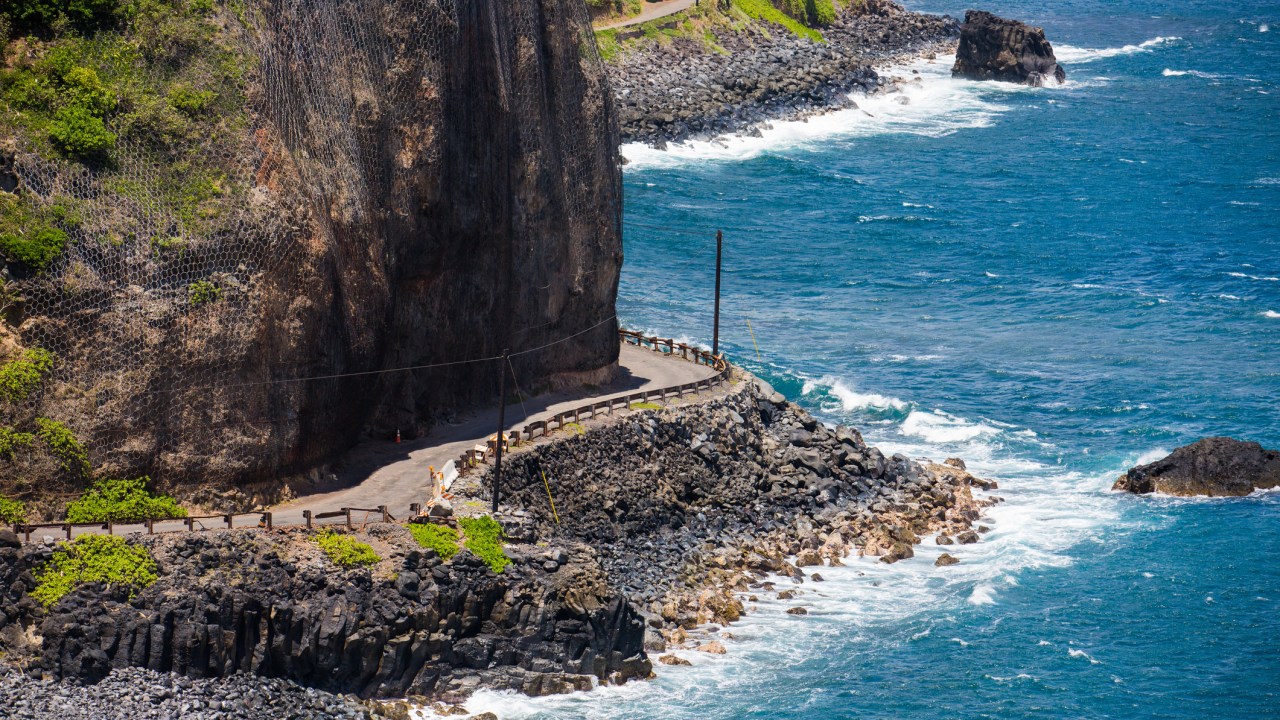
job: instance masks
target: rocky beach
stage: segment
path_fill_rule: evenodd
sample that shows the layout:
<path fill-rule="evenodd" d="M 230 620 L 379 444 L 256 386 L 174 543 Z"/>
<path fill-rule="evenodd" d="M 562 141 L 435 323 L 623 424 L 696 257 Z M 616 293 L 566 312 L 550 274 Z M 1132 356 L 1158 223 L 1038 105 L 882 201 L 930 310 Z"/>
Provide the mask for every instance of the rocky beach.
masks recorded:
<path fill-rule="evenodd" d="M 938 544 L 978 542 L 980 515 L 998 498 L 976 499 L 972 490 L 995 486 L 969 475 L 959 459 L 940 465 L 880 453 L 851 428 L 825 426 L 764 384 L 744 375 L 730 390 L 666 409 L 637 411 L 511 454 L 502 519 L 511 563 L 499 574 L 465 549 L 447 561 L 417 544 L 402 525 L 377 523 L 355 533 L 381 560 L 368 568 L 342 569 L 327 563 L 305 530 L 245 530 L 137 538 L 158 562 L 160 579 L 132 598 L 124 589 L 86 584 L 47 611 L 26 595 L 36 570 L 54 551 L 49 543 L 0 549 L 0 570 L 7 593 L 0 638 L 7 662 L 23 670 L 22 694 L 35 717 L 53 717 L 69 686 L 47 681 L 82 682 L 78 697 L 107 699 L 124 676 L 145 670 L 134 700 L 208 707 L 230 683 L 253 684 L 252 676 L 267 676 L 265 698 L 333 697 L 331 708 L 313 713 L 302 707 L 296 717 L 343 717 L 362 712 L 399 717 L 411 706 L 461 702 L 480 687 L 546 695 L 647 678 L 657 665 L 681 662 L 666 651 L 680 647 L 723 654 L 727 637 L 718 635 L 767 593 L 793 602 L 792 614 L 804 614 L 804 584 L 821 581 L 821 566 L 840 565 L 850 555 L 875 556 L 888 563 L 911 559 L 914 545 L 936 532 Z M 221 706 L 229 717 L 254 717 L 261 707 Z M 461 486 L 488 487 L 483 473 L 466 479 Z M 543 473 L 557 501 L 558 516 L 550 510 Z"/>
<path fill-rule="evenodd" d="M 850 93 L 892 92 L 896 81 L 876 71 L 916 59 L 954 52 L 961 26 L 955 18 L 912 12 L 889 0 L 871 0 L 840 11 L 832 25 L 822 29 L 822 43 L 775 26 L 752 25 L 740 30 L 717 33 L 714 48 L 699 40 L 684 38 L 626 48 L 604 65 L 616 99 L 623 142 L 641 142 L 664 148 L 666 143 L 709 139 L 728 134 L 753 134 L 769 122 L 801 119 L 824 112 L 857 106 Z"/>

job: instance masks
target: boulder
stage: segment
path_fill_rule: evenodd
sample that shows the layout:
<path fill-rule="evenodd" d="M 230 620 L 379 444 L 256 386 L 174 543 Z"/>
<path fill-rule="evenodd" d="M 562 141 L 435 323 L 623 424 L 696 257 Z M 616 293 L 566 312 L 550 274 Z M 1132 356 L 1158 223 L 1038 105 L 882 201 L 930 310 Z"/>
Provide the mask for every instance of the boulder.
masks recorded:
<path fill-rule="evenodd" d="M 686 660 L 674 655 L 668 654 L 659 657 L 657 661 L 661 664 L 671 666 L 688 666 L 693 664 Z"/>
<path fill-rule="evenodd" d="M 806 608 L 799 606 L 788 609 L 786 612 L 787 614 L 796 615 L 807 615 L 808 613 Z"/>
<path fill-rule="evenodd" d="M 958 564 L 961 561 L 948 553 L 944 553 L 935 560 L 935 565 L 940 567 L 954 565 Z"/>
<path fill-rule="evenodd" d="M 1065 70 L 1057 64 L 1052 47 L 1045 37 L 1042 29 L 1013 20 L 1004 19 L 984 11 L 970 10 L 966 14 L 952 75 L 980 80 L 992 80 L 1039 86 L 1047 84 L 1051 78 L 1057 84 L 1066 80 Z"/>
<path fill-rule="evenodd" d="M 1225 437 L 1211 437 L 1177 449 L 1163 459 L 1131 469 L 1117 480 L 1112 489 L 1139 494 L 1156 492 L 1178 496 L 1245 496 L 1257 489 L 1280 487 L 1280 452 L 1266 449 L 1255 442 L 1247 442 Z"/>
<path fill-rule="evenodd" d="M 21 548 L 21 543 L 18 537 L 13 531 L 6 529 L 0 529 L 0 548 Z"/>
<path fill-rule="evenodd" d="M 718 641 L 713 640 L 705 644 L 699 646 L 695 649 L 702 652 L 712 654 L 726 654 L 726 648 Z"/>

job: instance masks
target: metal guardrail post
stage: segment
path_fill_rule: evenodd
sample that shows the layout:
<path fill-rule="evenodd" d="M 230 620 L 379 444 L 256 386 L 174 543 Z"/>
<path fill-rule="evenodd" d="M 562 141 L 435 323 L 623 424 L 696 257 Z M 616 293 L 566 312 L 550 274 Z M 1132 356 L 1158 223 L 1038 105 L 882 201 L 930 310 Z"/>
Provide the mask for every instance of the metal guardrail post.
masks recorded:
<path fill-rule="evenodd" d="M 312 511 L 308 510 L 304 510 L 303 515 L 305 522 L 306 526 L 308 530 L 313 529 L 313 515 Z"/>
<path fill-rule="evenodd" d="M 114 525 L 114 521 L 108 521 L 105 526 L 107 531 L 107 535 L 113 535 Z"/>
<path fill-rule="evenodd" d="M 270 530 L 273 529 L 273 514 L 270 512 L 263 512 L 263 521 L 265 524 L 266 529 Z"/>
<path fill-rule="evenodd" d="M 154 535 L 154 523 L 152 519 L 147 519 L 145 523 L 148 535 Z"/>
<path fill-rule="evenodd" d="M 72 525 L 67 524 L 62 527 L 65 530 L 67 542 L 72 540 Z"/>
<path fill-rule="evenodd" d="M 354 529 L 352 521 L 351 508 L 341 508 L 342 511 L 345 512 L 345 516 L 346 526 L 348 530 Z"/>
<path fill-rule="evenodd" d="M 390 516 L 386 505 L 380 505 L 377 509 L 380 513 L 382 517 L 382 522 L 386 523 L 390 521 Z"/>
<path fill-rule="evenodd" d="M 193 518 L 188 517 L 186 520 L 186 527 L 189 532 L 194 532 L 194 526 L 195 522 Z"/>

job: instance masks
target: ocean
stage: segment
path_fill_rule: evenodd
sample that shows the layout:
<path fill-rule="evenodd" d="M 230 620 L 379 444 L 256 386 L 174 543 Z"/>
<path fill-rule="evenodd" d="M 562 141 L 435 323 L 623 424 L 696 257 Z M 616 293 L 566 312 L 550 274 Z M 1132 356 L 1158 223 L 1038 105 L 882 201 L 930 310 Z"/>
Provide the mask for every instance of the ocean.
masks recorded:
<path fill-rule="evenodd" d="M 962 564 L 935 569 L 939 548 L 927 540 L 914 559 L 891 565 L 856 558 L 802 588 L 810 614 L 798 618 L 765 597 L 732 632 L 724 657 L 685 651 L 690 667 L 662 668 L 656 681 L 539 700 L 482 692 L 467 707 L 509 718 L 1280 718 L 1280 492 L 1239 499 L 1136 498 L 1109 491 L 1120 472 L 1204 436 L 1224 434 L 1280 447 L 1280 5 L 1259 2 L 1047 0 L 1000 2 L 983 8 L 1044 27 L 1070 77 L 1062 87 L 1032 88 L 951 79 L 949 57 L 895 70 L 909 81 L 903 94 L 858 100 L 860 107 L 799 123 L 778 123 L 761 138 L 694 144 L 664 152 L 626 146 L 625 258 L 619 305 L 624 325 L 709 345 L 716 230 L 725 234 L 722 346 L 732 358 L 826 421 L 854 425 L 873 443 L 914 456 L 963 457 L 973 472 L 999 481 L 1002 502 L 982 521 L 994 528 L 979 545 L 947 548 Z M 912 4 L 913 9 L 962 15 L 965 6 L 944 0 Z"/>

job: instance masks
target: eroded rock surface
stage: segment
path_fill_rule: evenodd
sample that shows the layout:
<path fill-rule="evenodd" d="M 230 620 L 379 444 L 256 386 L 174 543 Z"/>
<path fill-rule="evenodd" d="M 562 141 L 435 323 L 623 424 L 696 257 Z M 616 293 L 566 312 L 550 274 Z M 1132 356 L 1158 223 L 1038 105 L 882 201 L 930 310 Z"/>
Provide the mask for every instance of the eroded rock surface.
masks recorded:
<path fill-rule="evenodd" d="M 1112 489 L 1139 494 L 1156 492 L 1179 496 L 1245 496 L 1256 490 L 1280 487 L 1280 452 L 1263 448 L 1260 444 L 1223 437 L 1211 437 L 1177 449 L 1161 460 L 1133 468 L 1117 480 Z"/>
<path fill-rule="evenodd" d="M 1066 78 L 1065 70 L 1057 63 L 1052 47 L 1041 28 L 1030 26 L 1018 21 L 1002 18 L 985 11 L 971 10 L 966 13 L 952 75 L 981 80 L 994 80 L 1038 86 L 1051 82 L 1062 83 Z"/>

